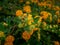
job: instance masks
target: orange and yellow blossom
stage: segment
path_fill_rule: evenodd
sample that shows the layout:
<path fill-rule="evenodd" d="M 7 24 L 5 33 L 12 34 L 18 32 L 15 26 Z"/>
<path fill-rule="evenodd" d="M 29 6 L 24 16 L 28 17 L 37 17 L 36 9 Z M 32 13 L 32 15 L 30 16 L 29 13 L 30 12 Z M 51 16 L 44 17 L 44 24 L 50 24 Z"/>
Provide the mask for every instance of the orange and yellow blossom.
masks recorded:
<path fill-rule="evenodd" d="M 52 14 L 48 12 L 44 11 L 43 11 L 39 13 L 41 14 L 41 15 L 44 20 L 48 18 L 48 16 L 53 16 L 52 15 Z M 50 18 L 51 18 L 52 17 L 50 17 Z"/>
<path fill-rule="evenodd" d="M 22 34 L 22 38 L 27 41 L 30 39 L 31 35 L 26 31 L 25 30 Z"/>
<path fill-rule="evenodd" d="M 22 16 L 23 14 L 22 10 L 17 10 L 16 12 L 16 16 Z"/>
<path fill-rule="evenodd" d="M 40 12 L 40 13 L 43 19 L 47 19 L 48 15 L 49 14 L 45 11 L 44 11 Z"/>
<path fill-rule="evenodd" d="M 29 13 L 31 13 L 31 7 L 28 5 L 27 5 L 23 7 L 24 12 Z"/>
<path fill-rule="evenodd" d="M 8 35 L 5 40 L 7 42 L 13 42 L 15 40 L 14 36 L 10 35 Z"/>

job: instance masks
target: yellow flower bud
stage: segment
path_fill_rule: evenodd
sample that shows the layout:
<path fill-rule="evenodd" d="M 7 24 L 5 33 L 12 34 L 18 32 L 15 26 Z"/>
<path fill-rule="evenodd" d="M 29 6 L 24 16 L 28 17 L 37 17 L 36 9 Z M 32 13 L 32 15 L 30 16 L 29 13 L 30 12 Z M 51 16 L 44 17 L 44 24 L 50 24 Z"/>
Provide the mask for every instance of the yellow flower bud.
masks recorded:
<path fill-rule="evenodd" d="M 0 37 L 4 37 L 4 32 L 2 31 L 0 31 Z"/>

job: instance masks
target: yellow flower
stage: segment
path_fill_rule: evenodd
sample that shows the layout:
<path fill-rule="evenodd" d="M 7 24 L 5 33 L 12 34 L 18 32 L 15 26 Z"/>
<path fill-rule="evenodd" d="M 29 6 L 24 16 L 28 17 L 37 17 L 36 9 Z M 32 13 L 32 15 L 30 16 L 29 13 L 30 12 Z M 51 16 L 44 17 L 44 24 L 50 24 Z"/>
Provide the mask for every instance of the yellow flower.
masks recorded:
<path fill-rule="evenodd" d="M 29 25 L 33 24 L 31 23 L 34 22 L 31 14 L 28 14 L 28 18 L 27 16 L 28 21 L 28 25 Z"/>
<path fill-rule="evenodd" d="M 27 18 L 29 19 L 27 20 L 31 20 L 32 19 L 32 15 L 30 14 L 29 13 Z"/>
<path fill-rule="evenodd" d="M 28 25 L 31 25 L 33 23 L 30 21 L 28 21 Z"/>
<path fill-rule="evenodd" d="M 31 13 L 31 7 L 28 5 L 27 5 L 23 7 L 24 12 Z"/>
<path fill-rule="evenodd" d="M 25 30 L 22 34 L 22 38 L 27 41 L 30 39 L 30 34 L 26 31 Z"/>
<path fill-rule="evenodd" d="M 10 35 L 8 35 L 5 40 L 7 42 L 13 42 L 15 40 L 14 36 Z"/>
<path fill-rule="evenodd" d="M 16 12 L 16 16 L 22 16 L 23 13 L 22 10 L 17 10 Z"/>
<path fill-rule="evenodd" d="M 0 37 L 4 37 L 4 32 L 2 31 L 0 31 Z"/>
<path fill-rule="evenodd" d="M 29 25 L 33 24 L 31 23 L 35 21 L 31 20 L 29 22 L 28 20 L 28 25 Z"/>
<path fill-rule="evenodd" d="M 13 45 L 13 43 L 11 42 L 5 42 L 4 45 Z"/>

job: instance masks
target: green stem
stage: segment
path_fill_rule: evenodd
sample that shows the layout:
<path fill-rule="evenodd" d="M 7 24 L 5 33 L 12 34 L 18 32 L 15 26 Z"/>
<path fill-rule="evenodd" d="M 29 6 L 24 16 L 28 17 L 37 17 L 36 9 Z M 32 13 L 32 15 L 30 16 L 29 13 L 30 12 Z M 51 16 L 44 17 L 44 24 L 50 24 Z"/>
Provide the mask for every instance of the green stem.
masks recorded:
<path fill-rule="evenodd" d="M 27 39 L 26 43 L 27 41 L 27 45 L 30 45 Z"/>
<path fill-rule="evenodd" d="M 40 30 L 39 28 L 37 35 L 38 33 L 38 41 L 40 41 Z"/>

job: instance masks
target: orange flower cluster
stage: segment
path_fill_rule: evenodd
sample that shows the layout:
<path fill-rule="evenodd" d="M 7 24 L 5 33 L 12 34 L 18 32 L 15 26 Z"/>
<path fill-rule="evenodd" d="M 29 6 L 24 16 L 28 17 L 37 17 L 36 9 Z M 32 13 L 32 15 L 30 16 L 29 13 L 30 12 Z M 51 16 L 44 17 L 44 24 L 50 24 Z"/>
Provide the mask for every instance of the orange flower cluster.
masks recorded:
<path fill-rule="evenodd" d="M 16 16 L 22 16 L 23 14 L 22 10 L 17 10 L 16 12 Z"/>
<path fill-rule="evenodd" d="M 46 11 L 44 11 L 45 8 L 46 7 L 48 6 L 49 11 L 51 9 L 51 10 L 55 10 L 57 12 L 55 13 L 58 16 L 60 13 L 59 13 L 60 7 L 59 6 L 55 6 L 54 4 L 52 4 L 52 2 L 50 1 L 50 4 L 49 1 L 43 1 L 43 2 L 39 2 L 39 0 L 31 0 L 31 1 L 26 1 L 24 6 L 23 6 L 23 10 L 18 10 L 16 11 L 16 16 L 19 16 L 23 18 L 23 23 L 20 23 L 19 26 L 21 28 L 21 27 L 24 27 L 24 25 L 29 25 L 29 30 L 33 30 L 31 32 L 25 31 L 22 33 L 22 37 L 23 39 L 26 40 L 26 41 L 30 39 L 31 36 L 33 34 L 33 32 L 39 30 L 39 27 L 41 22 L 43 24 L 41 25 L 43 29 L 47 29 L 48 27 L 47 27 L 47 23 L 45 21 L 47 20 L 49 20 L 49 22 L 52 22 L 53 16 L 51 13 L 49 13 L 47 10 Z M 32 6 L 29 5 L 31 4 L 32 1 L 32 4 L 35 4 L 39 6 L 39 8 L 36 8 L 36 9 L 39 9 L 41 7 L 41 9 L 42 11 L 40 12 L 40 15 L 39 15 L 39 12 L 37 13 L 38 15 L 36 15 L 35 16 L 32 14 L 32 8 L 31 8 Z M 6 40 L 10 42 L 10 41 L 13 41 L 13 38 L 12 39 L 8 39 L 8 38 Z M 37 23 L 34 22 L 37 17 L 38 19 Z M 60 19 L 59 18 L 57 20 L 58 23 L 60 23 Z M 51 24 L 50 24 L 50 28 L 52 28 Z M 38 34 L 40 39 L 40 33 Z M 33 29 L 30 28 L 30 25 Z M 23 2 L 23 0 L 20 1 Z M 44 19 L 44 21 L 41 20 Z M 31 26 L 31 25 L 34 25 L 34 26 Z M 43 9 L 42 7 L 44 7 Z M 34 11 L 35 9 L 33 9 Z M 34 14 L 36 14 L 34 13 Z M 9 41 L 9 40 L 11 40 Z M 34 23 L 33 23 L 34 22 Z M 39 25 L 39 26 L 38 25 Z"/>
<path fill-rule="evenodd" d="M 22 38 L 27 41 L 28 41 L 33 33 L 34 32 L 38 30 L 39 30 L 39 28 L 35 28 L 29 32 L 28 31 L 24 31 L 22 34 Z"/>
<path fill-rule="evenodd" d="M 22 38 L 27 41 L 30 39 L 31 35 L 26 31 L 25 30 L 22 34 Z"/>
<path fill-rule="evenodd" d="M 16 39 L 11 35 L 9 35 L 6 37 L 5 44 L 3 45 L 13 45 L 13 41 Z"/>
<path fill-rule="evenodd" d="M 43 19 L 47 19 L 49 15 L 48 12 L 44 11 L 40 12 L 40 13 Z"/>
<path fill-rule="evenodd" d="M 6 37 L 6 42 L 13 42 L 15 38 L 11 35 L 10 35 Z"/>
<path fill-rule="evenodd" d="M 31 7 L 28 5 L 27 5 L 23 7 L 24 12 L 31 13 Z"/>

